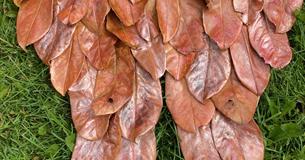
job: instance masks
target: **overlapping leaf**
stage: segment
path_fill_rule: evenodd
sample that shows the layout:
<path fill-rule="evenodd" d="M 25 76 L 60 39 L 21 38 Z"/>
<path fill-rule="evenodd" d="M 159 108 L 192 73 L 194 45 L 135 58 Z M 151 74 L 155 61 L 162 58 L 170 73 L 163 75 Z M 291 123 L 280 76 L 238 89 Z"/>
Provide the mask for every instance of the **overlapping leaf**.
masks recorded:
<path fill-rule="evenodd" d="M 202 9 L 203 5 L 204 5 L 202 0 L 179 0 L 181 16 L 180 15 L 180 20 L 178 30 L 174 37 L 171 39 L 169 43 L 180 52 L 187 55 L 193 52 L 198 52 L 202 50 L 202 49 L 206 47 L 206 43 L 203 39 L 203 32 L 204 32 L 202 24 L 202 15 L 201 17 Z"/>
<path fill-rule="evenodd" d="M 78 160 L 80 159 L 83 160 L 104 159 L 113 159 L 119 152 L 122 145 L 122 140 L 118 117 L 114 116 L 113 116 L 110 121 L 109 128 L 103 139 L 98 140 L 94 141 L 90 141 L 86 139 L 85 139 L 78 135 L 76 141 L 76 142 L 71 160 Z"/>
<path fill-rule="evenodd" d="M 180 22 L 181 17 L 180 8 L 180 4 L 179 6 L 180 1 L 178 0 L 156 0 L 156 8 L 158 15 L 158 20 L 160 29 L 163 36 L 163 40 L 165 43 L 168 42 L 174 37 L 178 30 Z"/>
<path fill-rule="evenodd" d="M 272 67 L 277 68 L 282 68 L 289 64 L 292 58 L 292 53 L 286 33 L 280 34 L 282 33 L 277 33 L 275 32 L 275 28 L 267 19 L 267 18 L 262 15 L 259 15 L 253 24 L 248 27 L 250 41 L 253 47 L 257 52 L 265 61 L 265 63 L 270 64 Z"/>
<path fill-rule="evenodd" d="M 234 121 L 241 124 L 245 124 L 252 120 L 252 118 L 255 112 L 259 99 L 259 97 L 243 86 L 237 78 L 235 73 L 234 70 L 231 74 L 229 79 L 226 84 L 220 92 L 212 97 L 212 99 L 217 109 L 225 115 Z"/>
<path fill-rule="evenodd" d="M 250 90 L 254 93 L 258 95 L 261 95 L 267 86 L 269 81 L 270 73 L 270 69 L 268 65 L 264 63 L 263 59 L 259 57 L 250 44 L 248 36 L 248 32 L 246 27 L 244 26 L 240 34 L 235 42 L 234 42 L 230 48 L 230 52 L 236 73 L 237 76 L 243 85 L 244 85 Z"/>
<path fill-rule="evenodd" d="M 88 3 L 87 5 L 88 0 L 66 0 L 66 5 L 64 9 L 57 15 L 62 23 L 71 25 L 75 24 L 81 20 L 86 14 L 88 9 Z"/>
<path fill-rule="evenodd" d="M 155 126 L 159 118 L 160 113 L 162 108 L 162 94 L 161 85 L 159 81 L 152 78 L 149 73 L 144 70 L 138 65 L 136 67 L 136 72 L 134 81 L 133 86 L 133 95 L 131 99 L 122 109 L 119 113 L 120 123 L 123 137 L 131 141 L 135 141 L 137 137 L 145 134 Z"/>
<path fill-rule="evenodd" d="M 229 48 L 236 39 L 240 32 L 242 27 L 242 22 L 235 11 L 234 12 L 233 4 L 231 1 L 223 0 L 210 0 L 206 7 L 204 8 L 203 15 L 203 22 L 205 31 L 218 45 L 221 49 L 225 49 Z"/>
<path fill-rule="evenodd" d="M 263 0 L 233 0 L 233 4 L 235 11 L 239 12 L 243 15 L 241 16 L 243 23 L 248 24 L 252 24 L 255 20 L 258 15 L 263 9 L 263 4 L 264 4 Z"/>
<path fill-rule="evenodd" d="M 91 64 L 97 69 L 101 70 L 109 67 L 113 62 L 115 58 L 115 48 L 114 43 L 115 45 L 116 41 L 115 37 L 114 37 L 108 33 L 104 32 L 104 33 L 100 35 L 96 35 L 95 33 L 90 32 L 87 28 L 83 28 L 82 32 L 79 34 L 78 39 L 81 47 L 80 47 L 84 54 L 88 59 Z"/>
<path fill-rule="evenodd" d="M 248 124 L 240 125 L 234 122 L 223 116 L 219 113 L 216 113 L 212 121 L 212 126 L 211 124 L 213 138 L 216 148 L 222 160 L 223 159 L 227 159 L 256 160 L 264 160 L 264 147 L 263 138 L 261 133 L 256 123 L 252 119 Z"/>
<path fill-rule="evenodd" d="M 208 47 L 202 50 L 197 57 L 186 76 L 186 80 L 190 91 L 193 95 L 198 101 L 202 102 L 207 99 L 219 92 L 226 83 L 229 77 L 231 70 L 230 58 L 228 50 L 220 50 L 218 46 L 213 42 L 206 37 L 207 44 L 208 42 Z"/>
<path fill-rule="evenodd" d="M 276 27 L 276 32 L 280 33 L 284 33 L 289 31 L 292 27 L 296 19 L 294 15 L 294 12 L 302 7 L 303 0 L 264 0 L 264 12 L 268 18 Z"/>
<path fill-rule="evenodd" d="M 109 3 L 112 9 L 116 14 L 122 23 L 126 26 L 130 26 L 135 24 L 140 18 L 143 13 L 145 5 L 147 1 L 148 0 L 140 0 L 136 3 L 132 4 L 129 0 L 109 0 Z"/>
<path fill-rule="evenodd" d="M 17 40 L 21 48 L 25 50 L 26 46 L 32 44 L 42 38 L 48 31 L 52 23 L 53 17 L 53 0 L 27 0 L 23 2 L 21 6 L 18 14 L 16 27 L 17 29 Z"/>
<path fill-rule="evenodd" d="M 135 66 L 133 58 L 130 51 L 129 47 L 123 45 L 116 48 L 116 53 L 114 61 L 110 67 L 103 70 L 100 70 L 97 74 L 95 87 L 94 92 L 94 96 L 95 98 L 92 104 L 92 108 L 96 115 L 105 115 L 114 113 L 121 109 L 126 102 L 128 102 L 132 95 L 132 89 L 134 77 L 134 68 Z"/>
<path fill-rule="evenodd" d="M 85 139 L 90 140 L 98 140 L 103 138 L 105 134 L 108 129 L 110 115 L 96 116 L 93 112 L 91 108 L 91 104 L 94 99 L 93 93 L 94 89 L 96 76 L 97 74 L 97 70 L 90 66 L 86 65 L 82 70 L 81 76 L 77 82 L 69 89 L 69 93 L 71 106 L 72 117 L 74 124 L 79 136 Z"/>
<path fill-rule="evenodd" d="M 178 131 L 178 135 L 180 139 L 180 146 L 185 160 L 199 160 L 203 159 L 212 160 L 221 160 L 221 159 L 216 149 L 213 138 L 212 133 L 210 128 L 210 124 L 197 128 L 195 133 L 191 133 L 184 130 L 179 127 L 177 127 Z"/>
<path fill-rule="evenodd" d="M 106 16 L 109 12 L 110 11 L 110 7 L 108 3 L 108 0 L 88 0 L 88 8 L 89 8 L 86 15 L 82 20 L 82 21 L 85 25 L 90 31 L 96 33 L 94 34 L 100 35 L 104 33 L 105 31 L 105 24 Z"/>
<path fill-rule="evenodd" d="M 62 54 L 69 46 L 72 40 L 73 34 L 75 31 L 75 26 L 69 26 L 62 23 L 60 21 L 57 16 L 54 16 L 53 22 L 49 30 L 45 35 L 45 36 L 35 43 L 34 44 L 35 49 L 37 53 L 40 58 L 44 63 L 49 65 L 51 60 L 55 59 L 56 58 Z M 62 9 L 66 5 L 65 1 L 58 1 L 55 3 L 54 10 L 54 14 L 57 15 Z"/>
<path fill-rule="evenodd" d="M 72 36 L 73 36 L 71 41 L 68 47 L 64 51 L 61 55 L 51 61 L 50 65 L 50 69 L 51 79 L 52 83 L 55 88 L 60 94 L 65 95 L 66 92 L 73 84 L 78 78 L 84 65 L 85 65 L 85 57 L 81 51 L 80 48 L 78 41 L 78 35 L 80 32 L 83 26 L 82 24 L 79 24 L 76 29 Z"/>
<path fill-rule="evenodd" d="M 201 103 L 194 98 L 189 91 L 185 80 L 183 79 L 179 81 L 175 80 L 171 75 L 167 74 L 166 77 L 166 100 L 168 108 L 171 113 L 174 120 L 177 125 L 186 131 L 195 133 L 199 127 L 204 126 L 202 125 L 207 125 L 212 118 L 214 114 L 215 110 L 214 104 L 209 100 L 204 101 L 206 102 Z"/>
<path fill-rule="evenodd" d="M 133 142 L 129 140 L 122 138 L 122 144 L 119 152 L 116 158 L 114 159 L 119 160 L 154 160 L 157 158 L 156 143 L 156 139 L 153 128 L 145 134 L 139 137 Z"/>
<path fill-rule="evenodd" d="M 184 55 L 180 53 L 169 44 L 166 44 L 165 46 L 166 58 L 166 70 L 177 80 L 181 80 L 186 75 L 190 68 L 192 64 L 195 59 L 196 53 L 191 53 L 187 55 Z"/>

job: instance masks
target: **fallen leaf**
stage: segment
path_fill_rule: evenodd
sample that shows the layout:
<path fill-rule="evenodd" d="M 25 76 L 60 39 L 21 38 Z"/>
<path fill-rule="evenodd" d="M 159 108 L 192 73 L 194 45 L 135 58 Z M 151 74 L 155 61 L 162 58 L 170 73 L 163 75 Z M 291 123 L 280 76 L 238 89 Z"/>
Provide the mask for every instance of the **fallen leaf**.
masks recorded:
<path fill-rule="evenodd" d="M 174 37 L 171 39 L 169 43 L 180 52 L 185 55 L 189 54 L 193 52 L 198 52 L 202 50 L 202 49 L 206 47 L 206 44 L 203 38 L 204 28 L 203 30 L 201 14 L 202 16 L 202 8 L 204 5 L 202 0 L 180 0 L 181 17 L 180 20 L 178 30 Z"/>
<path fill-rule="evenodd" d="M 183 129 L 189 132 L 195 133 L 198 128 L 208 124 L 212 118 L 214 114 L 215 110 L 214 104 L 209 99 L 201 103 L 194 98 L 189 91 L 185 80 L 183 79 L 178 81 L 174 79 L 171 75 L 167 74 L 166 77 L 166 102 L 169 110 L 176 124 Z"/>
<path fill-rule="evenodd" d="M 247 159 L 256 160 L 264 160 L 264 146 L 263 137 L 259 128 L 253 119 L 248 124 L 240 125 L 234 122 L 223 116 L 217 112 L 214 117 L 211 124 L 211 128 L 214 142 L 217 150 L 222 160 L 223 159 L 234 159 L 249 160 Z"/>
<path fill-rule="evenodd" d="M 103 139 L 92 141 L 87 140 L 78 135 L 77 136 L 76 142 L 72 156 L 71 160 L 77 160 L 82 159 L 82 160 L 103 159 L 114 159 L 118 154 L 120 150 L 122 144 L 122 140 L 120 128 L 117 116 L 113 116 L 110 121 L 109 128 L 106 134 Z"/>
<path fill-rule="evenodd" d="M 134 77 L 134 69 L 135 67 L 134 60 L 130 51 L 130 48 L 124 45 L 116 48 L 116 53 L 114 61 L 110 67 L 99 71 L 96 78 L 96 83 L 94 91 L 94 96 L 95 98 L 91 106 L 93 110 L 96 115 L 105 115 L 114 113 L 118 111 L 129 101 L 132 96 L 132 88 Z"/>
<path fill-rule="evenodd" d="M 135 78 L 133 84 L 133 95 L 129 102 L 125 105 L 119 113 L 120 123 L 121 128 L 123 137 L 131 141 L 135 141 L 136 138 L 145 134 L 150 130 L 155 127 L 160 115 L 163 104 L 161 85 L 159 80 L 155 80 L 151 77 L 149 73 L 148 73 L 138 65 L 136 65 L 136 73 Z"/>
<path fill-rule="evenodd" d="M 184 130 L 179 127 L 177 127 L 179 139 L 180 139 L 180 146 L 185 160 L 201 160 L 199 159 L 205 160 L 203 159 L 212 160 L 218 160 L 222 159 L 220 158 L 215 146 L 210 127 L 210 123 L 206 125 L 201 127 L 197 129 L 195 133 L 191 133 Z"/>
<path fill-rule="evenodd" d="M 92 141 L 102 139 L 108 130 L 110 115 L 96 116 L 91 108 L 91 105 L 94 99 L 93 93 L 95 85 L 95 81 L 97 74 L 97 70 L 88 65 L 82 69 L 82 76 L 78 80 L 69 90 L 69 94 L 71 106 L 71 110 L 73 122 L 79 136 L 87 140 L 91 140 Z"/>
<path fill-rule="evenodd" d="M 163 42 L 166 43 L 170 41 L 175 35 L 177 33 L 179 26 L 181 17 L 180 12 L 179 0 L 156 0 L 156 7 L 158 18 L 159 25 L 163 38 Z"/>
<path fill-rule="evenodd" d="M 79 34 L 82 27 L 85 27 L 81 24 L 77 26 L 76 30 L 73 34 L 73 37 L 71 43 L 70 43 L 68 48 L 66 48 L 62 54 L 56 58 L 52 60 L 50 64 L 50 68 L 51 80 L 54 87 L 61 95 L 65 95 L 66 92 L 73 84 L 78 78 L 80 74 L 81 70 L 84 65 L 85 61 L 85 57 L 81 51 L 80 48 L 78 41 L 78 34 Z"/>
<path fill-rule="evenodd" d="M 198 101 L 202 102 L 207 99 L 211 98 L 211 97 L 219 92 L 224 86 L 229 78 L 230 73 L 231 71 L 231 67 L 230 58 L 228 50 L 220 50 L 218 46 L 214 42 L 210 40 L 206 37 L 206 42 L 207 40 L 208 47 L 204 49 L 198 54 L 189 71 L 186 76 L 186 79 L 189 89 L 192 94 Z"/>
<path fill-rule="evenodd" d="M 22 5 L 19 10 L 17 20 L 16 28 L 17 36 L 17 40 L 21 48 L 25 50 L 27 46 L 34 43 L 43 37 L 48 31 L 52 23 L 53 17 L 53 0 L 27 0 L 22 3 Z"/>
<path fill-rule="evenodd" d="M 87 4 L 87 0 L 68 0 L 67 3 L 67 4 L 63 10 L 57 15 L 60 21 L 65 24 L 72 25 L 76 24 L 78 22 L 86 15 L 88 8 Z"/>
<path fill-rule="evenodd" d="M 266 64 L 264 62 L 262 58 L 258 56 L 250 44 L 248 34 L 247 28 L 248 27 L 244 26 L 240 34 L 235 42 L 234 42 L 230 48 L 230 52 L 232 59 L 235 71 L 237 76 L 243 85 L 244 85 L 255 94 L 257 95 L 261 95 L 267 86 L 269 81 L 270 75 L 270 67 Z"/>
<path fill-rule="evenodd" d="M 248 27 L 249 33 L 249 38 L 251 43 L 253 47 L 262 58 L 264 59 L 265 63 L 270 64 L 272 67 L 280 69 L 288 65 L 292 58 L 292 52 L 289 43 L 287 35 L 284 33 L 283 34 L 275 32 L 275 28 L 267 19 L 267 18 L 262 15 L 260 15 L 253 24 L 252 24 Z"/>
<path fill-rule="evenodd" d="M 268 18 L 276 27 L 276 32 L 281 33 L 285 33 L 289 31 L 292 27 L 296 19 L 294 15 L 294 12 L 297 10 L 302 8 L 303 0 L 264 0 L 264 12 L 265 14 Z"/>
<path fill-rule="evenodd" d="M 154 130 L 152 129 L 145 134 L 139 137 L 133 142 L 129 140 L 122 138 L 122 144 L 119 152 L 117 157 L 114 159 L 119 160 L 153 160 L 157 159 L 156 140 L 155 133 L 154 135 Z"/>
<path fill-rule="evenodd" d="M 210 0 L 206 7 L 204 8 L 203 15 L 203 23 L 205 31 L 218 45 L 221 49 L 225 49 L 229 48 L 236 39 L 240 32 L 242 27 L 242 22 L 235 11 L 234 12 L 233 3 L 226 0 Z"/>
<path fill-rule="evenodd" d="M 135 58 L 139 63 L 146 71 L 150 73 L 151 76 L 155 79 L 162 77 L 166 69 L 166 54 L 164 49 L 164 45 L 163 45 L 161 36 L 158 36 L 150 42 L 145 43 L 141 45 L 136 49 L 132 49 L 132 53 Z"/>
<path fill-rule="evenodd" d="M 187 55 L 184 55 L 180 53 L 169 44 L 165 44 L 166 62 L 166 69 L 176 80 L 180 80 L 185 77 L 185 76 L 189 70 L 192 64 L 195 59 L 196 53 L 191 53 Z"/>
<path fill-rule="evenodd" d="M 121 21 L 125 26 L 131 26 L 133 25 L 139 20 L 143 13 L 145 5 L 147 1 L 148 0 L 142 0 L 137 3 L 132 4 L 129 0 L 109 0 L 109 3 L 112 9 Z"/>
<path fill-rule="evenodd" d="M 212 97 L 212 99 L 214 103 L 216 108 L 226 116 L 228 117 L 237 123 L 244 124 L 245 124 L 252 120 L 254 114 L 259 100 L 259 96 L 256 95 L 242 85 L 240 81 L 238 80 L 234 71 L 232 71 L 229 79 L 226 84 L 220 92 Z"/>
<path fill-rule="evenodd" d="M 50 61 L 56 58 L 62 54 L 69 46 L 72 40 L 73 35 L 75 31 L 75 26 L 69 26 L 64 24 L 60 22 L 57 16 L 54 16 L 53 22 L 48 32 L 38 41 L 34 43 L 34 46 L 38 56 L 45 64 L 50 65 Z M 54 14 L 57 15 L 62 9 L 65 5 L 64 1 L 57 1 L 54 7 Z"/>
<path fill-rule="evenodd" d="M 242 14 L 241 17 L 243 23 L 248 24 L 252 24 L 263 9 L 263 4 L 264 4 L 263 0 L 233 0 L 233 4 L 235 11 L 236 11 Z"/>

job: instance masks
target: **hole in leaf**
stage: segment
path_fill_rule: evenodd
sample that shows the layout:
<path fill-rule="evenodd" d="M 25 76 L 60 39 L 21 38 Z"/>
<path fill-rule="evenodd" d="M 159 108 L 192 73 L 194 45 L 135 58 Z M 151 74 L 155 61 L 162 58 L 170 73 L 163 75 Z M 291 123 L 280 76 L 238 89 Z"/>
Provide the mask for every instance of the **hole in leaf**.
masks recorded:
<path fill-rule="evenodd" d="M 111 103 L 115 102 L 114 101 L 112 98 L 108 98 L 108 102 Z"/>

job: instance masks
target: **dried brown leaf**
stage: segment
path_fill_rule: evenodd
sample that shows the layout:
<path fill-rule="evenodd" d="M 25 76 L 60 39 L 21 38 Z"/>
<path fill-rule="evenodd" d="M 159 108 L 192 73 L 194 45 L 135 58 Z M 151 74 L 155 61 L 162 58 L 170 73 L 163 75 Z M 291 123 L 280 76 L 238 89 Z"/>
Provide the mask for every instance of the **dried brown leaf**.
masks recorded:
<path fill-rule="evenodd" d="M 51 80 L 54 87 L 60 94 L 65 95 L 66 92 L 73 84 L 78 78 L 81 72 L 81 70 L 85 63 L 85 57 L 81 51 L 78 41 L 78 35 L 82 29 L 83 25 L 79 24 L 76 29 L 77 30 L 73 33 L 73 37 L 71 42 L 61 55 L 51 61 L 50 66 L 50 68 Z"/>
<path fill-rule="evenodd" d="M 21 48 L 25 50 L 26 46 L 27 46 L 34 43 L 43 37 L 48 31 L 52 23 L 53 17 L 53 0 L 28 0 L 23 2 L 18 13 L 16 28 L 17 36 L 17 40 Z"/>
<path fill-rule="evenodd" d="M 142 0 L 137 3 L 132 4 L 129 0 L 109 0 L 109 3 L 112 9 L 118 17 L 122 23 L 126 26 L 131 26 L 133 25 L 139 20 L 143 13 L 145 6 L 145 5 L 147 2 L 147 0 Z"/>
<path fill-rule="evenodd" d="M 95 84 L 96 75 L 98 71 L 89 65 L 85 65 L 82 70 L 81 76 L 77 82 L 69 90 L 69 94 L 71 106 L 72 120 L 73 118 L 74 125 L 78 133 L 78 135 L 85 139 L 93 141 L 94 140 L 98 140 L 103 138 L 108 129 L 110 115 L 96 116 L 91 108 L 91 104 L 94 99 L 93 92 Z"/>
<path fill-rule="evenodd" d="M 131 141 L 135 141 L 136 138 L 147 133 L 150 130 L 155 127 L 159 117 L 163 104 L 161 85 L 159 80 L 154 80 L 150 75 L 150 74 L 143 69 L 138 65 L 136 65 L 136 75 L 133 86 L 133 95 L 131 99 L 122 109 L 119 113 L 120 121 L 122 132 L 123 137 Z"/>
<path fill-rule="evenodd" d="M 243 15 L 241 15 L 241 20 L 242 18 L 243 23 L 248 24 L 252 24 L 255 20 L 258 15 L 263 9 L 263 4 L 264 4 L 263 0 L 233 0 L 233 4 L 235 11 L 239 12 Z"/>
<path fill-rule="evenodd" d="M 230 159 L 249 160 L 247 159 L 256 160 L 264 160 L 264 148 L 263 137 L 260 130 L 254 120 L 251 120 L 248 124 L 240 125 L 234 122 L 223 116 L 219 113 L 216 113 L 212 121 L 212 125 L 211 125 L 214 142 L 217 150 L 222 159 Z"/>
<path fill-rule="evenodd" d="M 208 47 L 200 52 L 195 60 L 186 76 L 186 80 L 190 91 L 195 98 L 202 103 L 206 99 L 208 99 L 219 92 L 224 86 L 229 78 L 231 70 L 230 56 L 228 50 L 220 50 L 218 46 L 212 41 L 206 38 Z"/>
<path fill-rule="evenodd" d="M 161 32 L 163 36 L 163 40 L 165 43 L 170 41 L 175 35 L 177 33 L 180 22 L 181 16 L 180 18 L 180 13 L 179 0 L 156 0 L 156 7 L 158 18 L 159 25 Z"/>
<path fill-rule="evenodd" d="M 234 41 L 235 41 L 241 30 L 242 26 L 242 22 L 235 11 L 234 12 L 233 4 L 231 1 L 223 0 L 210 0 L 203 12 L 203 23 L 205 31 L 218 45 L 221 49 L 225 49 L 229 48 Z"/>
<path fill-rule="evenodd" d="M 202 50 L 202 49 L 206 47 L 206 43 L 203 39 L 203 35 L 204 31 L 202 24 L 202 8 L 204 4 L 202 0 L 180 0 L 181 17 L 180 20 L 178 30 L 174 37 L 170 40 L 170 44 L 180 52 L 183 54 L 189 54 L 193 52 L 198 52 Z"/>
<path fill-rule="evenodd" d="M 59 19 L 62 23 L 71 25 L 75 24 L 81 20 L 86 14 L 88 9 L 87 2 L 89 0 L 67 0 L 67 4 L 63 10 L 57 15 Z"/>
<path fill-rule="evenodd" d="M 279 69 L 284 67 L 289 64 L 292 58 L 292 52 L 289 43 L 287 35 L 285 33 L 283 34 L 279 33 L 275 33 L 275 28 L 267 19 L 267 18 L 262 15 L 260 15 L 253 24 L 248 27 L 249 33 L 249 38 L 251 43 L 253 47 L 262 58 L 264 59 L 265 63 L 269 64 L 273 67 Z"/>
<path fill-rule="evenodd" d="M 134 70 L 135 66 L 133 58 L 129 47 L 125 46 L 119 46 L 116 51 L 115 59 L 110 67 L 99 71 L 96 78 L 96 83 L 94 91 L 94 95 L 95 99 L 92 105 L 93 112 L 97 115 L 105 115 L 114 113 L 121 109 L 125 103 L 129 101 L 132 95 L 132 88 L 134 77 Z"/>
<path fill-rule="evenodd" d="M 154 130 L 152 129 L 145 134 L 139 137 L 133 142 L 123 138 L 122 141 L 122 145 L 117 157 L 116 160 L 154 160 L 157 158 L 156 143 L 156 138 L 154 132 Z"/>
<path fill-rule="evenodd" d="M 150 42 L 144 43 L 141 45 L 136 49 L 132 49 L 132 53 L 135 58 L 144 69 L 149 72 L 151 76 L 155 79 L 157 79 L 161 77 L 164 73 L 166 69 L 166 54 L 164 49 L 164 45 L 163 45 L 161 36 L 158 36 Z"/>
<path fill-rule="evenodd" d="M 212 97 L 212 99 L 217 109 L 225 115 L 237 123 L 244 124 L 245 124 L 252 120 L 254 114 L 259 100 L 259 96 L 256 95 L 242 85 L 240 81 L 238 80 L 234 71 L 232 71 L 229 79 L 223 89 L 217 94 Z"/>
<path fill-rule="evenodd" d="M 122 145 L 122 140 L 120 127 L 118 118 L 115 115 L 110 121 L 109 128 L 103 139 L 92 141 L 87 140 L 78 135 L 76 141 L 76 142 L 72 156 L 71 160 L 79 160 L 79 159 L 83 160 L 104 159 L 114 159 L 118 154 Z"/>
<path fill-rule="evenodd" d="M 194 98 L 189 91 L 185 80 L 183 79 L 179 81 L 175 80 L 171 75 L 167 74 L 166 77 L 166 102 L 169 110 L 176 124 L 183 129 L 189 132 L 195 133 L 198 128 L 209 123 L 212 118 L 214 114 L 215 110 L 214 104 L 209 99 L 201 103 Z"/>
<path fill-rule="evenodd" d="M 169 73 L 177 80 L 180 80 L 185 77 L 185 76 L 189 70 L 192 64 L 195 59 L 196 53 L 191 53 L 187 55 L 184 55 L 180 53 L 169 44 L 165 44 L 166 60 L 166 68 Z"/>
<path fill-rule="evenodd" d="M 267 86 L 269 81 L 270 75 L 270 67 L 266 64 L 264 63 L 263 59 L 259 57 L 250 44 L 248 34 L 247 28 L 245 25 L 237 39 L 232 45 L 230 48 L 231 55 L 234 66 L 237 76 L 243 85 L 244 85 L 250 90 L 254 93 L 258 95 L 261 95 Z"/>
<path fill-rule="evenodd" d="M 290 31 L 296 19 L 294 15 L 294 13 L 297 9 L 301 9 L 303 2 L 303 0 L 264 0 L 264 12 L 268 18 L 276 27 L 276 32 L 280 33 L 284 33 Z"/>
<path fill-rule="evenodd" d="M 177 128 L 180 141 L 180 146 L 185 160 L 218 160 L 222 159 L 220 158 L 215 146 L 210 127 L 210 124 L 197 128 L 196 133 L 191 133 L 186 131 L 182 129 L 178 126 Z"/>
<path fill-rule="evenodd" d="M 53 20 L 53 22 L 48 32 L 38 41 L 34 43 L 35 51 L 36 49 L 37 54 L 44 63 L 49 65 L 51 60 L 55 59 L 56 58 L 62 54 L 69 46 L 72 40 L 73 34 L 75 31 L 75 26 L 69 26 L 64 24 L 60 22 L 57 16 L 55 16 Z M 62 9 L 66 5 L 65 1 L 57 1 L 54 7 L 54 14 L 57 15 Z"/>

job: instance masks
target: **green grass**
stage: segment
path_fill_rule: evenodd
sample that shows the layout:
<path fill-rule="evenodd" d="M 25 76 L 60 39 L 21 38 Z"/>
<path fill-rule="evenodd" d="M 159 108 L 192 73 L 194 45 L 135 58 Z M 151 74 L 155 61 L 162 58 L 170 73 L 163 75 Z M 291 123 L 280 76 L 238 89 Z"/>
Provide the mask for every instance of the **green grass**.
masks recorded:
<path fill-rule="evenodd" d="M 47 67 L 38 58 L 32 48 L 29 48 L 27 53 L 23 52 L 16 44 L 15 31 L 15 23 L 17 8 L 12 4 L 10 0 L 0 0 L 0 160 L 16 160 L 31 159 L 35 160 L 46 159 L 55 159 L 62 160 L 69 159 L 71 155 L 71 150 L 75 133 L 70 117 L 69 103 L 67 97 L 61 97 L 51 86 Z M 304 8 L 298 15 L 298 20 L 292 31 L 289 33 L 290 41 L 295 53 L 294 58 L 291 64 L 283 70 L 273 70 L 270 85 L 261 99 L 255 118 L 260 126 L 265 137 L 266 151 L 266 159 L 297 159 L 295 160 L 305 159 L 305 137 L 304 133 L 305 123 L 305 12 Z M 176 160 L 183 159 L 180 151 L 175 127 L 170 115 L 165 107 L 156 130 L 158 146 L 158 155 L 160 160 Z"/>

